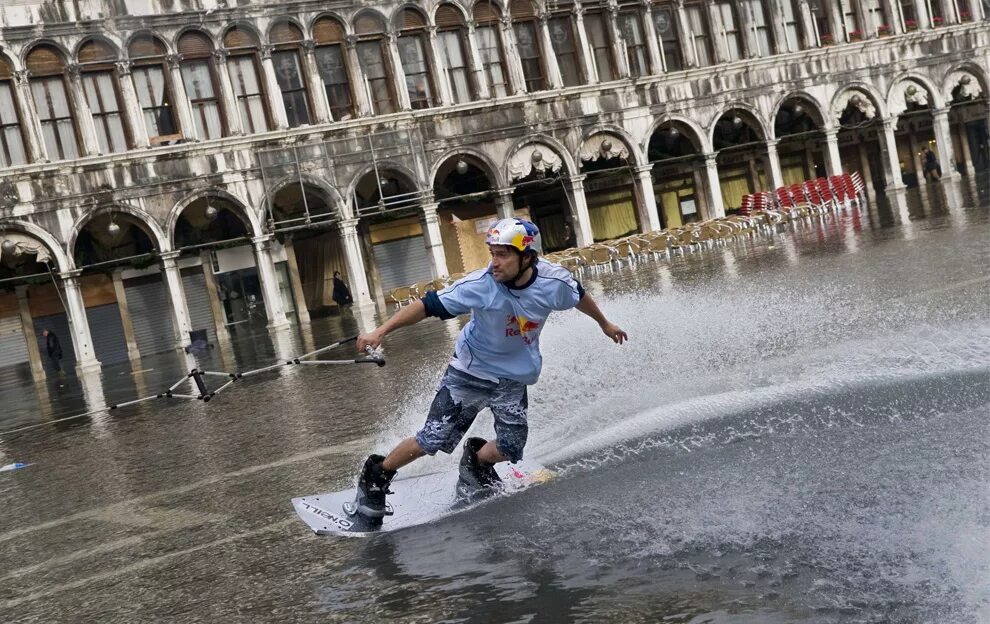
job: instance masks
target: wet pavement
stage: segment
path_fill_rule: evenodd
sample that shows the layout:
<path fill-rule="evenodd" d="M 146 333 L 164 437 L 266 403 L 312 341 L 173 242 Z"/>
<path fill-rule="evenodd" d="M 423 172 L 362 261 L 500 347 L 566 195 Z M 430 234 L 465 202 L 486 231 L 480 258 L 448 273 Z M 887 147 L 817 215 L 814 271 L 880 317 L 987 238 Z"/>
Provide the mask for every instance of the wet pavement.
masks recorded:
<path fill-rule="evenodd" d="M 29 461 L 32 466 L 0 475 L 0 615 L 10 622 L 278 621 L 527 622 L 984 622 L 990 620 L 990 423 L 990 218 L 986 188 L 967 180 L 780 228 L 773 237 L 740 238 L 713 250 L 587 276 L 582 281 L 632 340 L 616 347 L 577 311 L 557 314 L 543 331 L 544 375 L 531 393 L 529 456 L 550 464 L 562 473 L 554 482 L 432 524 L 366 540 L 318 539 L 295 517 L 289 498 L 346 487 L 359 460 L 371 450 L 382 451 L 418 428 L 462 321 L 427 321 L 387 339 L 388 366 L 291 367 L 240 382 L 210 403 L 165 400 L 0 436 L 0 464 Z M 158 391 L 179 378 L 189 363 L 165 354 L 88 380 L 69 375 L 39 386 L 0 387 L 0 430 L 6 431 Z M 244 337 L 198 364 L 217 370 L 249 370 L 353 334 L 370 320 L 348 315 L 268 337 Z M 434 470 L 457 459 L 441 457 L 416 463 L 409 471 Z M 472 432 L 490 436 L 491 418 L 483 414 Z"/>

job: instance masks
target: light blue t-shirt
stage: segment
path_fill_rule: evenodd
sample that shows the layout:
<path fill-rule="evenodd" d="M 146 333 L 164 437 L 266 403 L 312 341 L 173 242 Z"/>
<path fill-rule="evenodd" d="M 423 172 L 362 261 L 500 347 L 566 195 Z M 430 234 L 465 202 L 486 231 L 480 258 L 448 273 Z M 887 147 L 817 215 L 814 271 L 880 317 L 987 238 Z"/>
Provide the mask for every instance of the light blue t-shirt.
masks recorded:
<path fill-rule="evenodd" d="M 550 313 L 555 310 L 566 310 L 576 306 L 585 292 L 566 268 L 539 259 L 531 279 L 524 287 L 510 286 L 497 282 L 488 268 L 475 271 L 440 291 L 428 293 L 424 300 L 428 315 L 449 318 L 472 311 L 472 318 L 458 336 L 452 367 L 473 376 L 493 381 L 504 378 L 531 385 L 537 381 L 542 367 L 542 358 L 539 348 L 539 336 Z"/>

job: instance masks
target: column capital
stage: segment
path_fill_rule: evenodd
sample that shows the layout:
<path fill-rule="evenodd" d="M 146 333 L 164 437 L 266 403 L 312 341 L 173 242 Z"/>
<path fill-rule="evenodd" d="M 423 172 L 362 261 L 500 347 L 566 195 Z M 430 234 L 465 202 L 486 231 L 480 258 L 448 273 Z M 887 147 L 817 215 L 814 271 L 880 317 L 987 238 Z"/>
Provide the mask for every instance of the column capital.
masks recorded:
<path fill-rule="evenodd" d="M 576 189 L 579 188 L 583 188 L 583 184 L 588 175 L 584 174 L 580 174 L 578 175 L 574 175 L 567 178 L 566 179 L 571 186 Z"/>
<path fill-rule="evenodd" d="M 393 46 L 397 45 L 397 40 L 399 36 L 398 31 L 394 30 L 388 30 L 385 34 L 389 44 Z"/>
<path fill-rule="evenodd" d="M 765 142 L 766 145 L 768 149 L 771 149 L 776 150 L 777 147 L 779 143 L 779 139 L 770 139 Z"/>
<path fill-rule="evenodd" d="M 573 14 L 577 20 L 583 20 L 585 9 L 583 5 L 575 3 L 572 9 Z"/>
<path fill-rule="evenodd" d="M 468 31 L 469 36 L 473 36 L 477 28 L 478 24 L 475 20 L 468 20 L 466 24 Z"/>
<path fill-rule="evenodd" d="M 315 40 L 309 39 L 305 39 L 300 43 L 301 47 L 306 54 L 311 54 L 315 51 L 316 44 Z"/>
<path fill-rule="evenodd" d="M 212 52 L 215 62 L 225 63 L 229 57 L 229 51 L 223 48 L 218 48 Z"/>
<path fill-rule="evenodd" d="M 172 69 L 178 68 L 182 60 L 182 56 L 179 54 L 170 54 L 165 56 L 166 64 Z"/>
<path fill-rule="evenodd" d="M 510 15 L 502 15 L 499 19 L 499 21 L 503 29 L 503 30 L 507 30 L 511 28 L 512 23 Z"/>
<path fill-rule="evenodd" d="M 16 83 L 20 86 L 27 86 L 32 75 L 32 71 L 25 69 L 17 70 L 13 72 Z"/>
<path fill-rule="evenodd" d="M 706 165 L 712 165 L 717 163 L 718 152 L 711 152 L 702 154 L 704 158 Z"/>
<path fill-rule="evenodd" d="M 654 166 L 652 162 L 647 164 L 634 166 L 633 169 L 637 174 L 641 175 L 648 174 L 652 174 Z"/>
<path fill-rule="evenodd" d="M 513 187 L 509 187 L 505 188 L 497 189 L 494 192 L 500 197 L 506 197 L 506 196 L 510 197 L 513 195 L 515 188 Z"/>
<path fill-rule="evenodd" d="M 260 46 L 260 52 L 262 60 L 270 60 L 273 53 L 275 49 L 275 46 L 268 44 Z"/>
<path fill-rule="evenodd" d="M 950 111 L 951 110 L 947 107 L 943 108 L 934 108 L 931 110 L 933 117 L 947 117 Z"/>
<path fill-rule="evenodd" d="M 896 129 L 896 126 L 898 122 L 898 117 L 889 117 L 887 118 L 882 118 L 881 122 L 885 130 L 892 130 Z"/>
<path fill-rule="evenodd" d="M 355 49 L 359 39 L 356 35 L 350 34 L 345 36 L 345 44 L 348 49 L 351 50 Z"/>
<path fill-rule="evenodd" d="M 116 70 L 119 77 L 123 77 L 128 76 L 132 73 L 133 63 L 130 59 L 123 59 L 115 62 Z"/>
<path fill-rule="evenodd" d="M 74 269 L 60 272 L 59 276 L 63 281 L 75 283 L 83 271 L 80 269 Z"/>
<path fill-rule="evenodd" d="M 833 140 L 837 138 L 840 129 L 836 127 L 826 127 L 823 129 L 826 136 L 827 140 Z"/>
<path fill-rule="evenodd" d="M 339 227 L 343 230 L 347 230 L 351 232 L 355 232 L 360 220 L 359 218 L 352 218 L 348 219 L 342 219 L 339 223 Z"/>
<path fill-rule="evenodd" d="M 164 264 L 174 264 L 181 254 L 182 253 L 174 249 L 173 251 L 164 251 L 159 254 L 159 257 Z"/>
<path fill-rule="evenodd" d="M 542 27 L 547 25 L 551 15 L 548 11 L 544 10 L 539 12 L 537 17 Z"/>
<path fill-rule="evenodd" d="M 81 75 L 81 66 L 76 63 L 69 63 L 65 65 L 65 71 L 71 80 L 78 80 Z"/>
<path fill-rule="evenodd" d="M 274 238 L 274 234 L 266 234 L 250 238 L 253 245 L 257 248 L 262 248 L 270 244 Z"/>

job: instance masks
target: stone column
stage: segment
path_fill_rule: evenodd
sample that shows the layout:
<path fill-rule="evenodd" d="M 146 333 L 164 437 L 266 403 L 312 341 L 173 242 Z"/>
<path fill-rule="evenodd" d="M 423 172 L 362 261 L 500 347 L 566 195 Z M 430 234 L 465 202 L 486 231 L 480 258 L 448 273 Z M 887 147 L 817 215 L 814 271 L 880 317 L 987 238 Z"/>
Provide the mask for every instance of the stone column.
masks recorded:
<path fill-rule="evenodd" d="M 779 141 L 775 139 L 766 142 L 767 154 L 767 158 L 769 165 L 769 169 L 770 183 L 773 190 L 784 185 L 783 177 L 777 148 Z M 759 189 L 758 179 L 755 188 Z"/>
<path fill-rule="evenodd" d="M 705 9 L 708 13 L 709 21 L 712 31 L 714 59 L 716 64 L 725 63 L 729 61 L 729 56 L 726 37 L 720 15 L 717 12 L 714 5 L 710 2 L 705 2 Z"/>
<path fill-rule="evenodd" d="M 267 316 L 269 328 L 279 328 L 287 326 L 289 323 L 286 317 L 277 278 L 275 266 L 271 254 L 270 244 L 272 239 L 271 234 L 252 238 L 252 243 Z"/>
<path fill-rule="evenodd" d="M 31 162 L 45 162 L 49 160 L 41 129 L 40 121 L 30 87 L 29 81 L 31 74 L 29 70 L 16 70 L 14 74 L 15 89 L 17 94 L 16 101 L 26 143 L 27 158 Z"/>
<path fill-rule="evenodd" d="M 645 231 L 657 231 L 662 229 L 654 188 L 652 174 L 653 164 L 648 164 L 635 167 L 636 183 L 642 200 L 638 206 L 641 226 Z"/>
<path fill-rule="evenodd" d="M 496 203 L 497 215 L 498 219 L 512 218 L 514 215 L 514 205 L 512 197 L 515 189 L 511 188 L 500 189 L 496 191 L 497 198 Z"/>
<path fill-rule="evenodd" d="M 345 46 L 347 62 L 352 70 L 350 73 L 354 82 L 352 86 L 352 93 L 354 94 L 357 113 L 360 117 L 373 116 L 373 107 L 367 87 L 367 82 L 356 51 L 358 40 L 356 36 L 352 35 L 347 35 L 345 41 Z"/>
<path fill-rule="evenodd" d="M 518 95 L 526 92 L 525 78 L 510 17 L 504 14 L 500 19 L 500 34 L 507 67 L 506 67 L 512 94 Z"/>
<path fill-rule="evenodd" d="M 830 176 L 842 173 L 842 167 L 841 158 L 839 150 L 838 138 L 839 128 L 825 128 L 826 144 L 826 168 Z"/>
<path fill-rule="evenodd" d="M 656 29 L 652 14 L 652 5 L 650 0 L 641 0 L 642 14 L 644 29 L 644 35 L 646 39 L 651 71 L 653 75 L 663 74 L 666 70 L 659 44 L 659 34 Z"/>
<path fill-rule="evenodd" d="M 814 18 L 807 0 L 799 0 L 799 9 L 800 13 L 796 17 L 801 23 L 804 36 L 804 42 L 805 48 L 810 49 L 817 47 L 819 44 L 817 33 L 817 28 L 814 21 Z"/>
<path fill-rule="evenodd" d="M 272 58 L 275 46 L 263 45 L 261 51 L 262 67 L 265 93 L 271 114 L 277 130 L 286 130 L 289 126 L 287 116 L 281 94 L 281 89 L 278 83 Z"/>
<path fill-rule="evenodd" d="M 700 220 L 705 221 L 709 220 L 713 218 L 709 205 L 709 199 L 708 194 L 704 191 L 707 185 L 705 181 L 706 174 L 703 174 L 697 167 L 692 170 L 692 178 L 694 186 L 694 193 L 697 211 Z M 680 207 L 678 204 L 678 212 L 680 212 Z"/>
<path fill-rule="evenodd" d="M 404 70 L 398 48 L 398 33 L 394 31 L 387 32 L 387 46 L 389 61 L 391 68 L 391 75 L 393 82 L 393 89 L 397 96 L 399 109 L 405 111 L 411 110 L 411 104 L 409 95 L 406 84 Z"/>
<path fill-rule="evenodd" d="M 75 117 L 77 121 L 81 140 L 80 145 L 80 151 L 82 155 L 99 155 L 101 151 L 92 114 L 81 78 L 81 71 L 79 65 L 72 63 L 66 66 L 66 72 L 68 79 L 72 102 L 75 108 Z"/>
<path fill-rule="evenodd" d="M 229 134 L 235 136 L 244 134 L 243 126 L 237 101 L 230 76 L 228 64 L 229 53 L 223 48 L 213 51 L 214 65 L 216 69 L 220 101 Z"/>
<path fill-rule="evenodd" d="M 132 141 L 135 148 L 147 148 L 150 144 L 149 137 L 146 128 L 142 109 L 134 87 L 132 75 L 132 63 L 128 60 L 116 62 L 117 74 L 121 97 L 123 104 L 124 119 Z"/>
<path fill-rule="evenodd" d="M 708 195 L 709 218 L 720 218 L 725 217 L 725 212 L 717 163 L 717 153 L 707 153 L 703 154 L 705 161 Z"/>
<path fill-rule="evenodd" d="M 140 359 L 140 352 L 137 343 L 133 327 L 132 317 L 129 311 L 125 287 L 122 280 L 122 269 L 115 269 L 111 275 L 121 322 L 122 329 L 127 347 L 128 357 L 132 362 Z"/>
<path fill-rule="evenodd" d="M 618 7 L 615 0 L 609 0 L 606 13 L 606 26 L 609 37 L 611 41 L 612 54 L 615 60 L 616 71 L 617 77 L 624 78 L 630 77 L 631 73 L 629 66 L 627 48 L 626 50 L 625 40 L 618 25 Z"/>
<path fill-rule="evenodd" d="M 882 148 L 885 153 L 887 164 L 887 181 L 886 190 L 891 191 L 901 190 L 905 188 L 903 181 L 900 167 L 895 135 L 895 130 L 897 123 L 897 118 L 882 119 L 883 135 L 883 139 Z"/>
<path fill-rule="evenodd" d="M 477 40 L 476 24 L 473 20 L 468 23 L 467 37 L 468 47 L 468 58 L 473 82 L 479 99 L 489 99 L 491 95 L 487 82 Z"/>
<path fill-rule="evenodd" d="M 169 298 L 177 348 L 182 349 L 189 343 L 191 326 L 188 310 L 180 273 L 177 263 L 179 252 L 174 251 L 160 253 L 167 291 Z"/>
<path fill-rule="evenodd" d="M 909 131 L 907 135 L 908 148 L 910 167 L 908 169 L 915 174 L 918 186 L 923 186 L 927 184 L 928 180 L 922 174 L 922 167 L 919 166 L 920 162 L 920 158 L 918 152 L 917 145 L 913 131 Z"/>
<path fill-rule="evenodd" d="M 209 295 L 210 303 L 211 315 L 213 319 L 218 342 L 224 343 L 228 343 L 230 338 L 229 332 L 226 321 L 226 314 L 219 295 L 219 291 L 212 265 L 212 257 L 210 251 L 203 251 L 200 255 L 205 284 Z"/>
<path fill-rule="evenodd" d="M 454 98 L 452 92 L 448 70 L 437 33 L 437 27 L 432 25 L 428 27 L 430 55 L 432 56 L 432 67 L 435 71 L 436 77 L 434 81 L 436 83 L 437 99 L 440 106 L 448 106 L 454 104 Z"/>
<path fill-rule="evenodd" d="M 583 18 L 584 10 L 581 5 L 575 4 L 573 11 L 575 19 L 576 43 L 578 47 L 578 56 L 581 61 L 583 74 L 586 84 L 593 84 L 599 81 L 596 65 L 592 56 L 591 45 L 585 27 Z"/>
<path fill-rule="evenodd" d="M 423 229 L 425 242 L 433 267 L 434 278 L 443 278 L 449 275 L 444 249 L 441 236 L 440 225 L 437 210 L 439 205 L 435 202 L 428 202 L 423 204 Z"/>
<path fill-rule="evenodd" d="M 919 29 L 927 29 L 931 28 L 931 23 L 928 8 L 928 4 L 927 0 L 915 0 L 915 8 Z M 979 4 L 982 0 L 976 3 Z"/>
<path fill-rule="evenodd" d="M 541 42 L 541 47 L 544 52 L 543 56 L 546 64 L 548 81 L 551 89 L 561 89 L 564 85 L 562 76 L 559 66 L 556 54 L 554 51 L 549 29 L 548 23 L 550 16 L 549 12 L 543 11 L 539 15 L 539 35 Z"/>
<path fill-rule="evenodd" d="M 28 300 L 27 285 L 15 286 L 15 291 L 18 302 L 22 330 L 29 356 L 29 360 L 32 376 L 36 380 L 46 379 L 37 338 Z"/>
<path fill-rule="evenodd" d="M 170 78 L 170 85 L 173 95 L 172 102 L 180 130 L 184 138 L 190 140 L 195 140 L 199 139 L 193 119 L 191 108 L 181 72 L 181 55 L 173 54 L 166 57 Z"/>
<path fill-rule="evenodd" d="M 683 58 L 687 67 L 698 67 L 699 63 L 694 46 L 688 19 L 683 0 L 678 0 L 676 5 L 674 14 L 679 32 L 682 36 L 678 37 Z"/>
<path fill-rule="evenodd" d="M 942 169 L 942 178 L 955 178 L 959 176 L 959 172 L 956 166 L 956 157 L 948 118 L 949 112 L 949 108 L 933 109 L 933 128 L 940 162 Z"/>
<path fill-rule="evenodd" d="M 786 34 L 784 28 L 784 23 L 783 14 L 779 2 L 774 1 L 770 3 L 770 19 L 771 23 L 769 25 L 772 31 L 774 43 L 776 44 L 777 50 L 772 50 L 764 52 L 768 55 L 776 53 L 782 53 L 788 50 L 786 43 Z M 795 17 L 799 22 L 801 17 L 799 12 Z"/>
<path fill-rule="evenodd" d="M 291 238 L 286 238 L 283 244 L 286 256 L 287 266 L 287 271 L 294 300 L 297 319 L 301 323 L 308 323 L 311 321 L 299 273 L 297 260 L 294 249 L 294 244 Z"/>
<path fill-rule="evenodd" d="M 303 78 L 310 94 L 313 107 L 315 122 L 321 124 L 332 121 L 329 104 L 323 82 L 318 70 L 315 57 L 315 42 L 311 40 L 304 40 L 301 46 Z"/>
<path fill-rule="evenodd" d="M 347 263 L 347 270 L 353 298 L 359 306 L 370 305 L 374 303 L 374 299 L 371 295 L 368 281 L 365 269 L 365 265 L 357 228 L 359 219 L 343 219 L 339 226 Z"/>
<path fill-rule="evenodd" d="M 586 175 L 577 175 L 564 179 L 571 200 L 570 204 L 571 208 L 572 229 L 576 236 L 576 245 L 581 248 L 591 245 L 594 241 L 589 212 L 583 185 Z"/>
<path fill-rule="evenodd" d="M 84 372 L 99 369 L 100 363 L 96 357 L 82 295 L 80 289 L 78 277 L 81 273 L 79 269 L 60 274 L 65 298 L 66 310 L 75 353 L 77 370 Z"/>

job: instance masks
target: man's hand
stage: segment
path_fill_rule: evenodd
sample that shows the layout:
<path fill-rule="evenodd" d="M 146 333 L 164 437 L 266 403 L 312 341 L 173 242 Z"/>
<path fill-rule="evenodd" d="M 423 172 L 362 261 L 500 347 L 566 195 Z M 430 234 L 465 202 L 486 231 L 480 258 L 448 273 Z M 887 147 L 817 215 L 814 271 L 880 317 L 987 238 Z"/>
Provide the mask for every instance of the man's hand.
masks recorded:
<path fill-rule="evenodd" d="M 367 348 L 377 349 L 381 344 L 384 337 L 384 333 L 381 328 L 377 328 L 369 333 L 359 335 L 357 342 L 357 348 L 360 353 L 365 353 Z"/>
<path fill-rule="evenodd" d="M 613 323 L 609 322 L 606 322 L 600 326 L 604 334 L 611 339 L 617 344 L 621 344 L 628 339 L 627 333 Z"/>

